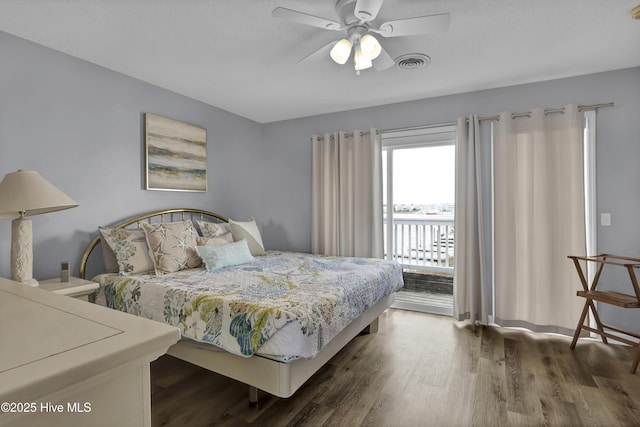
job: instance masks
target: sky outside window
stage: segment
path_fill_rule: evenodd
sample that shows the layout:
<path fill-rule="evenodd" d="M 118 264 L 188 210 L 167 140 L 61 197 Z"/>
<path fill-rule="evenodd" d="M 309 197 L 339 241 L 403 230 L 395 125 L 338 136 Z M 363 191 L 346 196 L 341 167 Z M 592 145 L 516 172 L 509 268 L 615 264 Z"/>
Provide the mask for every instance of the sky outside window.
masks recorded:
<path fill-rule="evenodd" d="M 422 205 L 448 203 L 453 204 L 455 199 L 455 145 L 449 145 L 443 146 L 396 149 L 393 153 L 393 191 L 394 205 L 401 204 L 411 205 L 409 204 Z M 386 175 L 386 166 L 383 171 Z M 383 192 L 386 194 L 386 187 Z"/>

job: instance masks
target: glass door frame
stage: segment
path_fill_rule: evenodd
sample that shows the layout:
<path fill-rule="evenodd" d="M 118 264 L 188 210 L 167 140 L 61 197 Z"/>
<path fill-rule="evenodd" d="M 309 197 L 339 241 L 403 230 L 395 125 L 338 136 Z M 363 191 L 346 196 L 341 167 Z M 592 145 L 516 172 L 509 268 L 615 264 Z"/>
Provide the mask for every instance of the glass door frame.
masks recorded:
<path fill-rule="evenodd" d="M 385 178 L 386 193 L 383 201 L 386 205 L 385 220 L 386 250 L 386 259 L 393 259 L 394 249 L 394 235 L 393 170 L 394 151 L 409 148 L 426 148 L 451 145 L 455 146 L 456 124 L 445 124 L 390 131 L 381 132 L 386 174 Z M 453 307 L 446 308 L 437 306 L 420 304 L 403 301 L 395 301 L 393 307 L 451 316 L 453 311 Z M 407 269 L 407 265 L 403 265 L 403 270 Z M 436 272 L 436 268 L 430 270 Z"/>

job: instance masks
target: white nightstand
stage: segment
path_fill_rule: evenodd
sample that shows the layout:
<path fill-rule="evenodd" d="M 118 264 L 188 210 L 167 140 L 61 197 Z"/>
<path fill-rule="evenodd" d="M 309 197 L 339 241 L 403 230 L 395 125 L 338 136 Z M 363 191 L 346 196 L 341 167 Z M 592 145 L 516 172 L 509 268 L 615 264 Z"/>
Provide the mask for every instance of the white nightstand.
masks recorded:
<path fill-rule="evenodd" d="M 50 279 L 39 282 L 39 287 L 45 290 L 79 299 L 84 301 L 88 301 L 88 295 L 90 294 L 99 288 L 99 284 L 95 282 L 74 277 L 70 277 L 68 282 L 61 282 L 59 278 Z"/>

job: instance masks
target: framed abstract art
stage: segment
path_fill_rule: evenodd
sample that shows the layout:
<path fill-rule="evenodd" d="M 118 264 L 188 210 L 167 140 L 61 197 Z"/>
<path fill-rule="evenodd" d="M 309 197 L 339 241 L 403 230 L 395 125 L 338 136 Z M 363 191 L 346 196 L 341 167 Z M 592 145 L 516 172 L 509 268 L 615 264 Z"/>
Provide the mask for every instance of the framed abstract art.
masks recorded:
<path fill-rule="evenodd" d="M 184 191 L 207 192 L 207 144 L 206 129 L 178 121 L 151 114 L 145 112 L 145 157 L 146 177 L 145 189 L 150 190 Z"/>

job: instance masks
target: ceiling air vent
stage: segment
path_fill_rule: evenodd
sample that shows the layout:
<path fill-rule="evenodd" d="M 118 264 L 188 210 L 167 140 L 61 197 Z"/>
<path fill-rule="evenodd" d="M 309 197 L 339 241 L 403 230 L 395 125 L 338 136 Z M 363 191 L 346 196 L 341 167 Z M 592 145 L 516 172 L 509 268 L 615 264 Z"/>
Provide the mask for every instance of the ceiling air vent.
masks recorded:
<path fill-rule="evenodd" d="M 430 57 L 424 54 L 416 53 L 402 55 L 395 59 L 396 67 L 401 70 L 408 70 L 406 71 L 417 70 L 423 68 L 430 63 Z"/>

